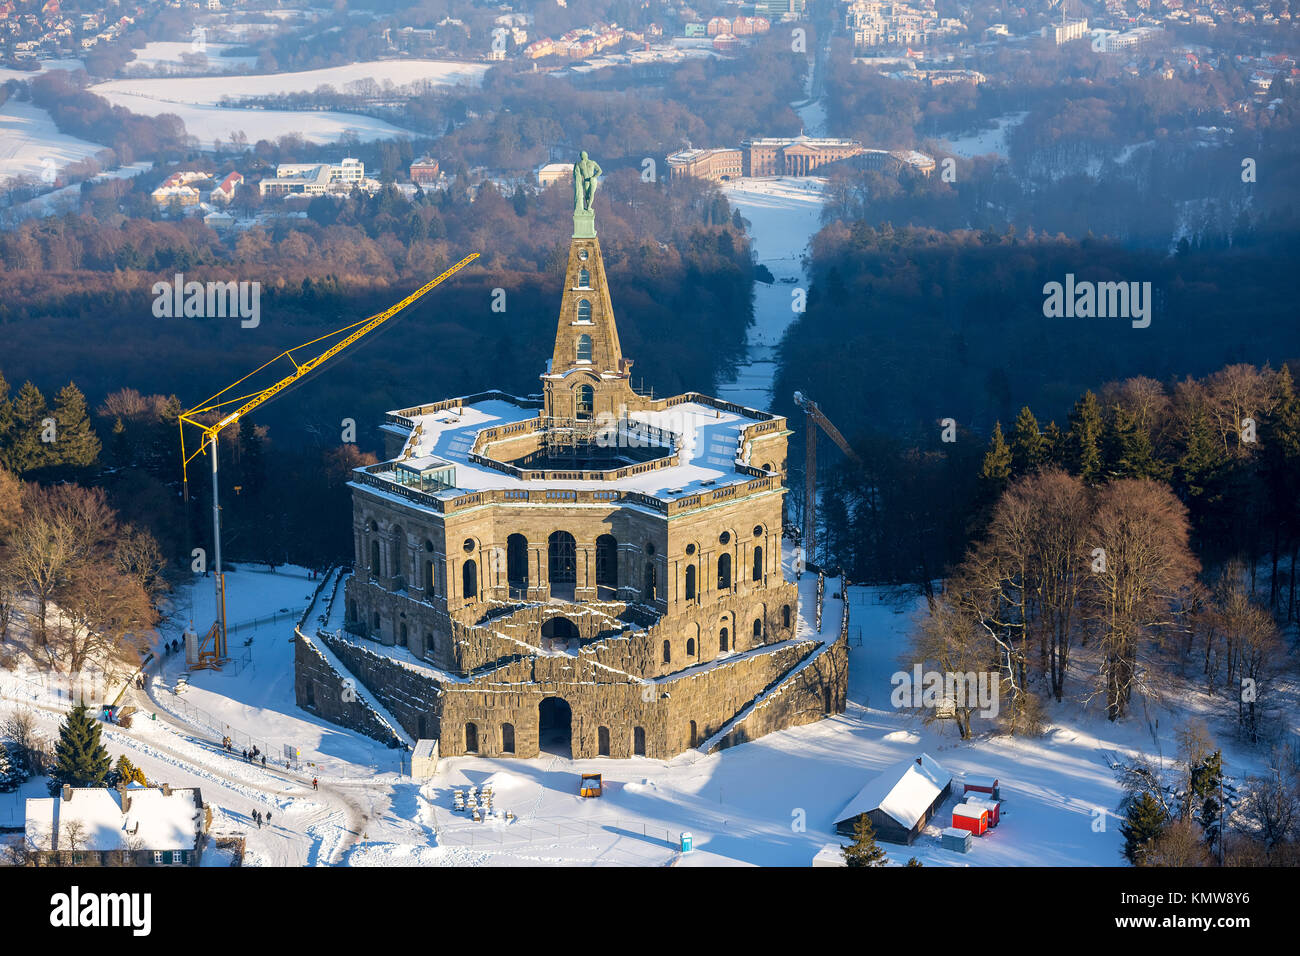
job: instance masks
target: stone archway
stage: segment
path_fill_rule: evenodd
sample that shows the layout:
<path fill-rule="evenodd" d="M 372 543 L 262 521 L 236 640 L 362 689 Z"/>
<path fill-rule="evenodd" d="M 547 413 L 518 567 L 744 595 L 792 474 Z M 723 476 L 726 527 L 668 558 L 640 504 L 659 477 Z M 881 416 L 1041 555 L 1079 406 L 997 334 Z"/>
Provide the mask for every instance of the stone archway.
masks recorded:
<path fill-rule="evenodd" d="M 539 750 L 559 756 L 572 758 L 572 710 L 567 701 L 559 697 L 549 697 L 542 700 L 539 706 Z"/>
<path fill-rule="evenodd" d="M 563 616 L 549 618 L 541 627 L 542 647 L 547 650 L 564 650 L 569 647 L 571 643 L 575 644 L 581 640 L 581 635 L 578 627 L 574 622 Z"/>

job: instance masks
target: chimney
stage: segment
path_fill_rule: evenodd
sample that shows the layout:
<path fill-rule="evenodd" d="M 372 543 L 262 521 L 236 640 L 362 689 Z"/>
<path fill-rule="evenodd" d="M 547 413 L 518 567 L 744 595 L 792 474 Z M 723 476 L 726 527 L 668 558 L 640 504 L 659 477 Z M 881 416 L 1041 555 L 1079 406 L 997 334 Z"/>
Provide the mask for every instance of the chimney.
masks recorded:
<path fill-rule="evenodd" d="M 68 784 L 64 784 L 62 788 L 62 799 L 69 802 L 72 798 L 72 787 Z"/>

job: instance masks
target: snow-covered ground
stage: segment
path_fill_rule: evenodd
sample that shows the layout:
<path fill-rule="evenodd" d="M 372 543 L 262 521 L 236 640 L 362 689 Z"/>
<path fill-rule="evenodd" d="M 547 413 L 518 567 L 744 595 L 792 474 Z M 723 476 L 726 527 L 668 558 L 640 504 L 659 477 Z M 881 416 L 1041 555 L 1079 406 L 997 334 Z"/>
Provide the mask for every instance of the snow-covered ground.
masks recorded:
<path fill-rule="evenodd" d="M 307 71 L 215 77 L 151 78 L 128 78 L 112 80 L 94 86 L 91 91 L 109 98 L 119 94 L 132 95 L 160 101 L 199 105 L 217 105 L 222 102 L 275 95 L 312 92 L 326 85 L 338 92 L 348 93 L 358 83 L 374 81 L 381 89 L 390 84 L 398 90 L 419 86 L 479 85 L 487 69 L 486 65 L 455 61 L 412 59 L 359 62 L 341 66 Z"/>
<path fill-rule="evenodd" d="M 994 119 L 994 128 L 977 130 L 954 135 L 950 134 L 944 139 L 952 153 L 966 159 L 991 154 L 995 154 L 1003 158 L 1008 157 L 1007 133 L 1022 123 L 1027 116 L 1028 112 L 1014 112 Z"/>
<path fill-rule="evenodd" d="M 193 41 L 152 41 L 134 51 L 136 57 L 126 65 L 123 72 L 128 74 L 161 68 L 187 71 L 194 69 L 182 60 L 183 55 L 202 53 L 206 58 L 205 68 L 194 72 L 226 73 L 241 70 L 250 70 L 256 66 L 257 57 L 230 55 L 228 51 L 237 48 L 235 44 L 205 42 L 201 50 L 197 50 Z"/>
<path fill-rule="evenodd" d="M 47 59 L 38 61 L 39 68 L 33 71 L 21 70 L 0 66 L 0 83 L 13 80 L 26 82 L 47 71 L 58 70 L 74 71 L 84 69 L 84 63 L 78 59 Z"/>
<path fill-rule="evenodd" d="M 53 184 L 60 170 L 69 164 L 93 157 L 105 151 L 105 146 L 60 133 L 46 110 L 30 102 L 11 97 L 0 109 L 0 185 L 9 179 L 21 177 Z"/>
<path fill-rule="evenodd" d="M 250 144 L 262 139 L 274 140 L 288 134 L 298 134 L 309 142 L 320 144 L 335 142 L 346 135 L 365 141 L 411 136 L 411 132 L 384 121 L 358 114 L 327 111 L 265 110 L 228 105 L 243 99 L 293 93 L 311 93 L 323 85 L 345 93 L 364 80 L 398 91 L 462 84 L 479 85 L 487 67 L 481 64 L 432 60 L 383 60 L 301 72 L 267 74 L 168 78 L 122 78 L 91 86 L 91 91 L 133 112 L 151 116 L 168 113 L 180 116 L 189 135 L 197 139 L 201 148 L 210 148 L 215 140 L 229 141 L 232 135 L 242 131 Z"/>
<path fill-rule="evenodd" d="M 833 818 L 877 771 L 927 751 L 960 779 L 965 775 L 997 776 L 1003 788 L 1002 822 L 964 855 L 940 849 L 938 834 L 957 801 L 950 797 L 912 848 L 884 845 L 893 865 L 914 856 L 929 866 L 1119 865 L 1122 840 L 1114 810 L 1121 796 L 1105 758 L 1142 752 L 1158 763 L 1174 754 L 1173 734 L 1188 712 L 1209 708 L 1192 694 L 1176 699 L 1177 711 L 1150 705 L 1117 724 L 1075 702 L 1048 706 L 1049 731 L 1041 738 L 1010 738 L 977 718 L 975 740 L 962 742 L 948 723 L 925 725 L 916 713 L 891 706 L 891 677 L 908 657 L 908 636 L 924 601 L 887 602 L 874 588 L 850 588 L 850 667 L 848 712 L 813 724 L 776 733 L 710 756 L 691 750 L 670 760 L 575 760 L 546 754 L 534 760 L 444 758 L 432 780 L 421 782 L 397 774 L 397 753 L 295 708 L 293 695 L 291 624 L 314 586 L 300 569 L 244 570 L 228 575 L 231 624 L 288 610 L 290 617 L 235 631 L 230 642 L 237 657 L 251 635 L 249 667 L 193 674 L 179 704 L 166 689 L 157 691 L 156 721 L 147 703 L 130 730 L 104 728 L 110 753 L 125 753 L 155 781 L 202 787 L 205 799 L 220 808 L 214 830 L 246 832 L 252 862 L 273 865 L 808 865 L 823 846 L 837 842 Z M 276 767 L 276 751 L 267 770 L 221 751 L 210 725 L 215 717 L 239 743 L 251 737 L 265 749 L 292 742 L 302 748 L 302 763 L 294 774 Z M 495 788 L 495 808 L 516 818 L 475 823 L 452 809 L 453 790 L 487 782 Z M 201 628 L 211 615 L 211 581 L 204 580 L 177 599 L 177 628 L 192 613 Z M 1267 761 L 1221 735 L 1227 772 L 1236 779 L 1262 771 Z M 67 701 L 24 701 L 36 707 L 43 731 L 52 735 Z M 606 791 L 600 799 L 581 799 L 575 792 L 580 772 L 602 772 Z M 801 582 L 800 627 L 809 629 L 815 578 L 806 574 Z M 824 628 L 837 628 L 841 609 L 835 581 L 828 581 Z M 0 825 L 22 812 L 20 799 L 0 796 Z M 259 830 L 250 822 L 253 808 L 274 813 L 273 826 Z M 160 685 L 174 687 L 179 661 L 166 660 Z M 677 849 L 680 833 L 691 832 L 696 850 L 684 856 Z M 22 695 L 0 688 L 0 710 Z M 312 774 L 320 779 L 320 791 L 309 788 Z"/>
<path fill-rule="evenodd" d="M 763 179 L 743 178 L 722 185 L 729 200 L 750 223 L 749 231 L 758 263 L 767 266 L 777 280 L 771 284 L 754 283 L 754 324 L 748 329 L 745 361 L 738 367 L 733 380 L 718 383 L 718 396 L 747 406 L 765 410 L 773 406 L 772 386 L 776 371 L 777 349 L 785 330 L 797 316 L 794 298 L 796 290 L 807 291 L 802 262 L 809 240 L 819 227 L 825 179 L 784 177 Z"/>

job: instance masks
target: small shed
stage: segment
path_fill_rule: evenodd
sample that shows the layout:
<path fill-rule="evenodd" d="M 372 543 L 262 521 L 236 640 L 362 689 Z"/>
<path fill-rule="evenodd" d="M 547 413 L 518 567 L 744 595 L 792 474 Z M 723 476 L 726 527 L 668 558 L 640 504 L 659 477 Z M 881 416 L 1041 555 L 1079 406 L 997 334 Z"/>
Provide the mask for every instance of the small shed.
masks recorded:
<path fill-rule="evenodd" d="M 963 787 L 963 794 L 974 792 L 986 794 L 995 799 L 1000 799 L 1000 788 L 998 778 L 973 776 L 964 778 Z"/>
<path fill-rule="evenodd" d="M 966 797 L 965 801 L 967 804 L 984 807 L 988 812 L 988 825 L 989 829 L 997 827 L 1000 821 L 1000 801 L 985 797 L 980 797 L 973 794 Z"/>
<path fill-rule="evenodd" d="M 411 756 L 411 777 L 418 780 L 431 778 L 436 773 L 438 762 L 438 741 L 434 739 L 420 739 L 416 743 Z"/>
<path fill-rule="evenodd" d="M 955 806 L 952 813 L 952 827 L 965 830 L 976 836 L 982 836 L 987 831 L 989 813 L 986 807 L 967 802 Z"/>
<path fill-rule="evenodd" d="M 941 836 L 941 845 L 943 849 L 964 853 L 968 853 L 971 849 L 972 839 L 969 831 L 955 827 L 950 827 L 943 830 Z"/>
<path fill-rule="evenodd" d="M 910 846 L 951 790 L 952 776 L 935 760 L 926 753 L 886 769 L 863 788 L 835 818 L 836 832 L 851 836 L 859 817 L 865 814 L 869 819 L 878 840 Z"/>

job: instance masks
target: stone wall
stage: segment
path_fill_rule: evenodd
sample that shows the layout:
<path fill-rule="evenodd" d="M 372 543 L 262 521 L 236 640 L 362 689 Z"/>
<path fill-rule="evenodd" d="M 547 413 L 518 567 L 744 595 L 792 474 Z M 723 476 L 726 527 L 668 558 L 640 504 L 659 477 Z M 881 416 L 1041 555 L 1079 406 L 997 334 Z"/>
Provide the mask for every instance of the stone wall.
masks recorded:
<path fill-rule="evenodd" d="M 400 741 L 388 726 L 369 705 L 364 696 L 365 690 L 360 687 L 344 686 L 345 679 L 328 661 L 311 640 L 298 637 L 295 641 L 295 692 L 297 705 L 332 722 L 356 731 L 386 744 Z"/>

